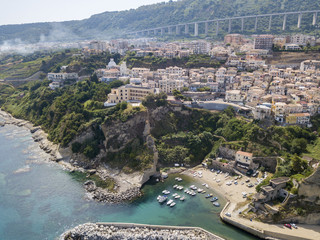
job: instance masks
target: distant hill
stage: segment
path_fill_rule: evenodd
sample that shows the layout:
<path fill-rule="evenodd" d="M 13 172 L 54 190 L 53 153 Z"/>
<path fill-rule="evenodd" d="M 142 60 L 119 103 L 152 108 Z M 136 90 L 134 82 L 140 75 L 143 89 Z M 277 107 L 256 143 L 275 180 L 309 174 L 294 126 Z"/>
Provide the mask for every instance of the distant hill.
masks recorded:
<path fill-rule="evenodd" d="M 320 1 L 308 0 L 181 0 L 179 1 L 173 1 L 144 6 L 134 9 L 123 11 L 106 12 L 94 15 L 87 19 L 76 21 L 71 21 L 56 23 L 40 23 L 16 25 L 8 25 L 0 26 L 0 42 L 7 40 L 22 39 L 29 42 L 63 40 L 112 38 L 120 36 L 125 32 L 163 26 L 200 20 L 220 18 L 231 16 L 240 16 L 269 13 L 310 10 L 320 9 Z M 311 26 L 312 16 L 303 16 L 301 29 L 296 28 L 297 16 L 288 16 L 287 22 L 288 27 L 287 32 L 304 32 L 308 33 L 319 34 L 319 26 Z M 273 21 L 272 33 L 277 33 L 281 32 L 281 24 L 282 19 L 276 17 Z M 247 33 L 251 33 L 250 27 L 253 28 L 254 20 L 246 22 Z M 258 27 L 261 32 L 267 28 L 267 21 L 262 21 Z M 235 26 L 235 30 L 241 27 Z"/>

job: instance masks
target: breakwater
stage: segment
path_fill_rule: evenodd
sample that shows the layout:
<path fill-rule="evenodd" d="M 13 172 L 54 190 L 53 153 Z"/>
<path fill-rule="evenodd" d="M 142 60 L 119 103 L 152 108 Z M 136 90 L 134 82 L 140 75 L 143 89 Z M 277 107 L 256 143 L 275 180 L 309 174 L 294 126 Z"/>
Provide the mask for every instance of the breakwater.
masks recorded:
<path fill-rule="evenodd" d="M 193 227 L 179 227 L 169 226 L 151 225 L 143 224 L 121 223 L 87 223 L 78 226 L 72 229 L 67 231 L 60 236 L 60 240 L 68 240 L 85 239 L 90 240 L 97 239 L 101 240 L 122 239 L 130 239 L 134 240 L 137 239 L 142 240 L 147 239 L 151 240 L 166 239 L 197 240 L 222 240 L 224 239 L 211 233 L 201 228 Z"/>

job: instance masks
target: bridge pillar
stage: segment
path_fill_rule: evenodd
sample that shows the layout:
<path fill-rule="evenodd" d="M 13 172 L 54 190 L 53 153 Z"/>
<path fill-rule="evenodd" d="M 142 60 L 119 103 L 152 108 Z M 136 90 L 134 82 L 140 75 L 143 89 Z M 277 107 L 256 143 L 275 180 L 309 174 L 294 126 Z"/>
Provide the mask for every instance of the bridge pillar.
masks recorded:
<path fill-rule="evenodd" d="M 172 28 L 170 27 L 168 27 L 168 34 L 171 35 L 172 33 Z"/>
<path fill-rule="evenodd" d="M 244 29 L 244 18 L 241 18 L 241 30 L 243 33 Z"/>
<path fill-rule="evenodd" d="M 163 36 L 165 32 L 165 29 L 163 28 L 161 28 L 161 36 Z"/>
<path fill-rule="evenodd" d="M 176 25 L 176 35 L 180 35 L 180 29 L 179 25 Z"/>
<path fill-rule="evenodd" d="M 302 13 L 299 13 L 298 15 L 298 19 L 297 28 L 299 29 L 301 27 Z"/>
<path fill-rule="evenodd" d="M 231 25 L 232 21 L 233 20 L 229 19 L 228 32 L 229 34 L 231 31 Z"/>
<path fill-rule="evenodd" d="M 189 34 L 189 25 L 187 24 L 185 24 L 185 34 Z"/>
<path fill-rule="evenodd" d="M 313 12 L 313 20 L 312 24 L 313 26 L 316 25 L 317 21 L 317 16 L 318 18 L 317 13 L 316 11 L 314 14 Z"/>
<path fill-rule="evenodd" d="M 199 24 L 197 23 L 195 23 L 195 24 L 194 28 L 195 26 L 194 32 L 194 36 L 198 36 L 199 34 Z"/>
<path fill-rule="evenodd" d="M 208 33 L 208 22 L 205 22 L 205 34 L 207 37 Z"/>
<path fill-rule="evenodd" d="M 272 22 L 272 15 L 270 15 L 269 21 L 269 25 L 268 30 L 270 31 L 271 30 Z"/>
<path fill-rule="evenodd" d="M 255 22 L 254 32 L 255 31 L 257 31 L 258 21 L 258 17 L 256 17 Z"/>
<path fill-rule="evenodd" d="M 283 25 L 282 30 L 285 31 L 286 30 L 286 26 L 287 14 L 285 14 L 283 20 Z"/>
<path fill-rule="evenodd" d="M 216 24 L 216 35 L 220 34 L 219 33 L 219 21 L 217 21 Z"/>

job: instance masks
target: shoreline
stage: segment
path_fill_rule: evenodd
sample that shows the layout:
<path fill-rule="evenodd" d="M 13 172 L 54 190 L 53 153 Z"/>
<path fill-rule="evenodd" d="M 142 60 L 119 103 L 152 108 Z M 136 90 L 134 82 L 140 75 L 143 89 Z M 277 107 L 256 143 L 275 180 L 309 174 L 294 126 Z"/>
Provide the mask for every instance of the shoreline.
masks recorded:
<path fill-rule="evenodd" d="M 29 121 L 15 118 L 11 114 L 0 109 L 0 116 L 4 121 L 0 121 L 0 127 L 4 127 L 6 125 L 14 125 L 18 127 L 23 127 L 30 131 L 32 138 L 39 146 L 41 150 L 50 155 L 49 161 L 55 162 L 61 166 L 64 170 L 72 172 L 76 171 L 89 174 L 89 175 L 95 173 L 103 180 L 110 178 L 115 181 L 118 192 L 114 192 L 92 185 L 92 181 L 86 181 L 90 183 L 90 187 L 84 182 L 83 187 L 86 191 L 86 197 L 91 200 L 103 203 L 119 203 L 133 200 L 141 196 L 141 186 L 131 182 L 124 176 L 115 170 L 101 167 L 94 169 L 85 169 L 79 166 L 75 166 L 71 163 L 72 158 L 68 152 L 62 153 L 60 151 L 61 149 L 59 144 L 55 144 L 48 140 L 48 134 L 39 126 L 34 126 L 34 124 Z M 129 177 L 136 178 L 138 174 L 134 174 Z"/>
<path fill-rule="evenodd" d="M 154 225 L 143 224 L 125 223 L 85 223 L 78 226 L 72 229 L 65 231 L 61 236 L 60 234 L 59 240 L 66 240 L 86 239 L 90 240 L 97 239 L 105 240 L 110 239 L 174 239 L 189 239 L 196 240 L 200 239 L 217 240 L 224 240 L 224 239 L 216 235 L 201 228 L 197 227 L 182 227 L 176 226 Z"/>
<path fill-rule="evenodd" d="M 204 177 L 200 178 L 195 178 L 196 181 L 201 181 L 207 183 L 211 189 L 215 191 L 226 199 L 227 202 L 220 214 L 221 220 L 262 239 L 272 239 L 295 240 L 309 240 L 320 239 L 320 225 L 313 225 L 299 224 L 297 229 L 289 229 L 280 224 L 269 224 L 253 220 L 251 221 L 240 216 L 239 211 L 243 211 L 246 207 L 247 203 L 242 207 L 241 203 L 246 203 L 246 199 L 242 198 L 241 194 L 246 188 L 246 184 L 241 183 L 245 181 L 246 177 L 244 177 L 240 180 L 238 180 L 238 185 L 227 186 L 226 182 L 230 181 L 231 177 L 224 178 L 226 177 L 222 174 L 217 175 L 208 169 L 205 169 L 200 166 L 196 166 L 195 168 L 189 169 L 181 173 L 194 178 L 193 172 L 202 171 Z M 247 188 L 247 192 L 249 195 L 248 191 L 256 191 L 252 188 Z M 231 217 L 226 216 L 225 213 L 230 213 Z"/>

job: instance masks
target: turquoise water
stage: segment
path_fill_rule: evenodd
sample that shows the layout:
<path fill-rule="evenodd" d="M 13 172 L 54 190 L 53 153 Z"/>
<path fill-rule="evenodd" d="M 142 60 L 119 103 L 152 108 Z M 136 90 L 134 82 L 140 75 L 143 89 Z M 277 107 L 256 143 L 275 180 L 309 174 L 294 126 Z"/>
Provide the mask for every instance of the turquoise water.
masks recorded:
<path fill-rule="evenodd" d="M 199 226 L 228 239 L 255 239 L 254 237 L 221 222 L 219 218 L 219 212 L 225 202 L 219 197 L 221 207 L 216 209 L 202 194 L 195 197 L 187 196 L 186 202 L 178 202 L 174 209 L 160 204 L 155 200 L 164 188 L 172 191 L 172 185 L 176 183 L 173 175 L 163 183 L 158 183 L 151 181 L 143 187 L 144 196 L 133 203 L 114 205 L 97 203 L 86 199 L 86 194 L 76 176 L 63 170 L 60 166 L 47 160 L 48 156 L 41 151 L 36 143 L 34 143 L 28 130 L 14 126 L 0 127 L 0 240 L 13 240 L 17 239 L 32 240 L 54 239 L 66 230 L 82 223 L 102 221 L 111 222 L 127 222 L 170 225 Z M 183 177 L 184 181 L 178 184 L 189 186 L 194 183 L 191 178 Z M 30 165 L 30 171 L 22 173 L 13 173 L 18 169 L 25 167 L 26 165 Z M 200 186 L 202 184 L 194 184 Z"/>

